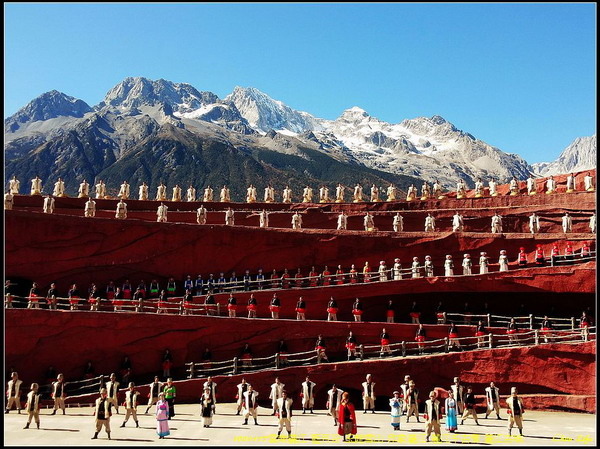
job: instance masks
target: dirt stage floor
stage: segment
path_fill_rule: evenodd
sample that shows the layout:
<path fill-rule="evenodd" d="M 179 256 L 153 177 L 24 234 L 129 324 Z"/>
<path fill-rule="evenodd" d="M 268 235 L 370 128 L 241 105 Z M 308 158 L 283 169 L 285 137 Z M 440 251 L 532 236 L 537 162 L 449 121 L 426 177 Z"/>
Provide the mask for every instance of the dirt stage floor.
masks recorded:
<path fill-rule="evenodd" d="M 33 422 L 28 430 L 23 429 L 27 419 L 26 413 L 19 414 L 14 410 L 4 416 L 4 446 L 145 446 L 150 445 L 169 446 L 307 446 L 372 444 L 381 445 L 400 444 L 421 445 L 427 444 L 446 445 L 461 444 L 490 446 L 587 446 L 592 447 L 596 445 L 596 416 L 591 414 L 527 411 L 524 416 L 524 437 L 519 437 L 517 428 L 513 429 L 513 437 L 508 436 L 506 410 L 501 410 L 501 420 L 497 420 L 494 413 L 487 419 L 480 415 L 478 427 L 470 417 L 455 433 L 446 432 L 442 421 L 442 443 L 438 443 L 433 435 L 429 444 L 425 442 L 425 427 L 422 416 L 419 424 L 412 416 L 408 425 L 402 416 L 401 431 L 392 431 L 389 412 L 381 410 L 373 414 L 357 410 L 358 431 L 354 443 L 342 442 L 331 417 L 323 410 L 316 410 L 314 414 L 304 414 L 296 409 L 292 422 L 292 438 L 288 440 L 286 430 L 282 432 L 282 439 L 276 439 L 278 427 L 277 418 L 270 415 L 271 409 L 259 408 L 258 425 L 250 418 L 248 425 L 243 425 L 243 416 L 236 416 L 236 404 L 218 404 L 211 428 L 204 428 L 201 421 L 199 404 L 175 404 L 176 415 L 170 422 L 171 435 L 160 441 L 155 431 L 156 423 L 152 409 L 148 415 L 143 414 L 145 406 L 139 407 L 139 429 L 135 425 L 131 417 L 125 428 L 121 428 L 125 411 L 121 406 L 120 415 L 114 414 L 111 419 L 111 441 L 103 429 L 97 440 L 91 440 L 95 429 L 92 407 L 68 408 L 65 416 L 60 413 L 51 417 L 51 410 L 43 409 L 40 415 L 41 425 L 39 431 Z M 296 399 L 294 409 L 300 405 Z M 268 392 L 260 392 L 263 397 Z M 359 409 L 362 404 L 356 404 Z"/>

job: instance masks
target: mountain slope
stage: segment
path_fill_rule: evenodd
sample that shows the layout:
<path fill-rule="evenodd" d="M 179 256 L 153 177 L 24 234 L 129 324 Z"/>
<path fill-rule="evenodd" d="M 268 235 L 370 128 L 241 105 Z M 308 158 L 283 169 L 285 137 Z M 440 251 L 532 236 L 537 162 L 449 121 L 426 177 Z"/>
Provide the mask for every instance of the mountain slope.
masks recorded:
<path fill-rule="evenodd" d="M 552 162 L 545 162 L 533 164 L 532 166 L 536 174 L 543 176 L 547 176 L 575 172 L 596 168 L 597 164 L 597 149 L 596 134 L 589 137 L 581 137 L 574 140 L 570 145 L 566 147 L 556 160 Z"/>

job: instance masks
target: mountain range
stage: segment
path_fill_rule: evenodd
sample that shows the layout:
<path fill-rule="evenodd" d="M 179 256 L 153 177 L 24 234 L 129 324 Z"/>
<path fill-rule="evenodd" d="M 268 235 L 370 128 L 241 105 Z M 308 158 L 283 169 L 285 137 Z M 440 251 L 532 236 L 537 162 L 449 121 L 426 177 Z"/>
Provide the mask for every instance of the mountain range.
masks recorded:
<path fill-rule="evenodd" d="M 126 79 L 112 88 L 98 105 L 91 107 L 81 100 L 53 91 L 41 95 L 5 120 L 5 176 L 28 180 L 40 175 L 46 185 L 45 192 L 61 176 L 65 181 L 68 194 L 75 194 L 79 183 L 84 179 L 91 183 L 100 179 L 115 191 L 124 179 L 134 186 L 144 181 L 152 188 L 163 182 L 169 186 L 193 184 L 197 189 L 209 184 L 216 188 L 226 183 L 231 189 L 233 199 L 241 201 L 250 182 L 260 188 L 270 183 L 280 192 L 286 184 L 298 193 L 306 185 L 318 186 L 324 183 L 332 188 L 339 182 L 348 186 L 360 183 L 367 188 L 374 183 L 383 188 L 392 182 L 404 190 L 410 185 L 437 180 L 448 188 L 454 188 L 460 177 L 471 187 L 478 177 L 506 182 L 513 176 L 524 180 L 530 173 L 558 169 L 570 172 L 569 164 L 591 164 L 590 156 L 576 155 L 583 151 L 594 154 L 593 162 L 595 167 L 595 137 L 578 139 L 586 143 L 576 144 L 560 165 L 537 164 L 532 167 L 518 155 L 506 153 L 457 128 L 440 116 L 414 118 L 393 125 L 377 119 L 358 107 L 347 108 L 336 120 L 320 119 L 306 112 L 295 110 L 254 88 L 237 87 L 223 99 L 211 92 L 198 90 L 189 84 L 135 77 Z"/>

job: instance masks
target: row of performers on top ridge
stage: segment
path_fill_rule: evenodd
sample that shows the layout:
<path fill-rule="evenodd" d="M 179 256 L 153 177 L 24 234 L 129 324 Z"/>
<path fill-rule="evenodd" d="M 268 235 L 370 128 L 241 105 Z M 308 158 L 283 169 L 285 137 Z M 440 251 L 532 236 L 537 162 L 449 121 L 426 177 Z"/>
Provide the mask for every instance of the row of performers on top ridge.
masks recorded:
<path fill-rule="evenodd" d="M 335 192 L 335 198 L 330 197 L 329 189 L 326 185 L 319 187 L 318 202 L 322 203 L 331 202 L 345 202 L 345 192 L 348 187 L 338 183 Z M 368 198 L 365 198 L 362 185 L 357 183 L 353 189 L 352 198 L 353 202 L 369 201 L 374 202 L 383 201 L 380 197 L 380 188 L 373 184 Z M 440 199 L 445 197 L 441 184 L 436 180 L 431 187 L 427 182 L 422 185 L 420 199 L 436 198 Z M 385 190 L 387 196 L 386 201 L 400 201 L 400 190 L 391 183 Z M 58 197 L 65 197 L 65 182 L 60 178 L 55 182 L 52 195 Z M 101 179 L 95 186 L 96 198 L 101 199 L 108 198 L 106 185 Z M 130 184 L 125 180 L 121 185 L 117 194 L 117 198 L 126 199 L 130 198 Z M 31 182 L 31 195 L 42 195 L 42 180 L 37 176 Z M 302 202 L 312 203 L 316 200 L 312 187 L 306 186 L 302 193 Z M 461 178 L 457 183 L 456 192 L 457 198 L 466 198 L 468 186 Z M 251 184 L 247 189 L 246 200 L 249 204 L 258 201 L 257 188 Z M 276 195 L 275 189 L 269 184 L 264 190 L 264 202 L 275 202 Z M 85 180 L 79 184 L 78 197 L 83 198 L 90 196 L 90 184 Z M 583 191 L 594 191 L 594 178 L 588 172 L 583 179 Z M 566 181 L 566 192 L 573 192 L 577 190 L 577 182 L 575 174 L 570 174 Z M 14 176 L 9 182 L 9 194 L 14 195 L 20 193 L 20 181 Z M 558 185 L 551 175 L 545 182 L 545 193 L 556 193 Z M 155 199 L 159 201 L 167 201 L 167 187 L 162 183 L 158 186 Z M 486 195 L 486 189 L 482 181 L 480 177 L 475 183 L 475 197 L 482 197 Z M 144 181 L 139 187 L 138 200 L 150 200 L 148 187 Z M 417 187 L 413 183 L 408 189 L 406 196 L 407 201 L 416 200 L 419 195 Z M 526 182 L 528 194 L 533 195 L 537 192 L 536 180 L 530 175 Z M 230 189 L 225 185 L 221 189 L 219 198 L 221 202 L 231 202 L 231 196 Z M 291 203 L 293 199 L 293 193 L 290 187 L 286 186 L 282 193 L 282 203 Z M 214 201 L 214 190 L 208 185 L 203 192 L 202 201 Z M 182 188 L 177 184 L 172 191 L 171 201 L 182 201 Z M 188 202 L 197 201 L 196 189 L 190 184 L 185 197 Z M 514 176 L 509 185 L 511 195 L 519 195 L 519 183 Z M 497 185 L 493 178 L 489 182 L 487 192 L 490 196 L 498 196 Z"/>

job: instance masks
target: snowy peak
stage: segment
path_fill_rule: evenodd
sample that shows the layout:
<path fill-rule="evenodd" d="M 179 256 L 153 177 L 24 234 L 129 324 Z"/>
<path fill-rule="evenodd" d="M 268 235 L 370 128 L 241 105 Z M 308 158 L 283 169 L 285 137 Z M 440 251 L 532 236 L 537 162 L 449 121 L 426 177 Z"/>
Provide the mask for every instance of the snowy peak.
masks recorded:
<path fill-rule="evenodd" d="M 556 160 L 552 162 L 548 162 L 536 163 L 532 165 L 535 173 L 541 176 L 547 176 L 581 171 L 596 168 L 597 164 L 597 147 L 596 134 L 588 137 L 581 137 L 577 138 L 568 146 L 567 146 Z"/>
<path fill-rule="evenodd" d="M 274 100 L 266 94 L 255 88 L 247 88 L 236 86 L 231 94 L 224 99 L 225 102 L 231 102 L 239 111 L 242 116 L 247 120 L 251 127 L 258 131 L 266 134 L 271 130 L 281 131 L 295 134 L 317 129 L 320 129 L 320 124 L 318 119 L 305 112 L 297 111 L 289 107 L 280 101 Z"/>
<path fill-rule="evenodd" d="M 144 106 L 159 106 L 166 105 L 176 112 L 186 113 L 197 109 L 205 105 L 214 103 L 219 100 L 217 96 L 210 92 L 200 92 L 188 83 L 175 83 L 161 79 L 155 81 L 142 77 L 128 77 L 111 89 L 106 95 L 104 99 L 96 108 L 101 109 L 105 108 L 123 110 L 135 109 Z"/>
<path fill-rule="evenodd" d="M 22 124 L 38 121 L 43 121 L 59 117 L 83 117 L 84 114 L 92 110 L 88 104 L 83 101 L 67 95 L 56 90 L 52 90 L 37 97 L 10 117 L 5 120 L 5 130 L 12 132 L 16 131 Z"/>

